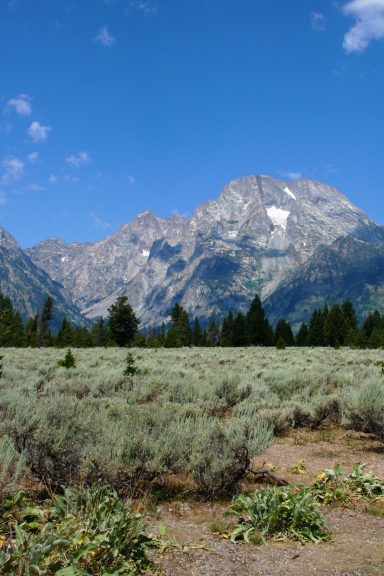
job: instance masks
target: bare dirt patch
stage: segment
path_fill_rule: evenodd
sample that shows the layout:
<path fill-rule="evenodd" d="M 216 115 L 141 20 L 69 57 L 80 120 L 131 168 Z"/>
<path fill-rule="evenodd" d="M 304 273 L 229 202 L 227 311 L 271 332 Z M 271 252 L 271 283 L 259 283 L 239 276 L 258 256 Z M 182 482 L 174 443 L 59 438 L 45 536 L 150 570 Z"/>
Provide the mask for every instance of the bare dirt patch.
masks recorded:
<path fill-rule="evenodd" d="M 166 576 L 256 576 L 260 575 L 283 576 L 347 576 L 384 575 L 384 518 L 368 513 L 368 504 L 358 503 L 351 507 L 321 507 L 334 538 L 328 543 L 303 545 L 294 541 L 273 542 L 260 546 L 241 543 L 234 544 L 218 535 L 212 533 L 211 525 L 214 518 L 221 518 L 228 503 L 214 503 L 173 501 L 163 503 L 158 507 L 156 516 L 151 522 L 154 527 L 162 523 L 168 527 L 168 535 L 173 544 L 157 561 L 160 568 Z M 333 467 L 338 461 L 348 473 L 354 464 L 365 462 L 370 470 L 379 476 L 384 477 L 384 456 L 381 444 L 369 435 L 335 429 L 323 431 L 311 431 L 295 430 L 285 437 L 277 439 L 273 446 L 263 454 L 263 459 L 255 462 L 256 467 L 265 463 L 273 465 L 277 473 L 292 483 L 302 482 L 307 485 L 325 468 Z M 242 488 L 247 491 L 257 488 L 249 478 Z M 297 474 L 292 472 L 302 462 L 303 474 Z"/>

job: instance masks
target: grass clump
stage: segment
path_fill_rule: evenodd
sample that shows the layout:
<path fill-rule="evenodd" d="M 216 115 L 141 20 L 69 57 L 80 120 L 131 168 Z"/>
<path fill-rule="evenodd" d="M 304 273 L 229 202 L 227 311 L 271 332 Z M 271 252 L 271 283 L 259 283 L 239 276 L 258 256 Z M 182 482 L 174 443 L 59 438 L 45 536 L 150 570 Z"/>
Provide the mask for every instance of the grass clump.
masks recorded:
<path fill-rule="evenodd" d="M 306 489 L 297 489 L 290 487 L 271 487 L 264 490 L 258 490 L 251 496 L 241 495 L 235 498 L 228 512 L 237 516 L 238 520 L 230 535 L 232 541 L 243 540 L 251 543 L 255 537 L 258 541 L 261 535 L 263 541 L 270 538 L 280 539 L 289 537 L 296 540 L 318 542 L 330 539 L 330 533 L 326 526 L 325 521 L 318 509 L 317 504 L 310 491 Z"/>
<path fill-rule="evenodd" d="M 150 565 L 147 553 L 156 546 L 156 541 L 146 534 L 146 529 L 141 517 L 125 507 L 113 489 L 107 486 L 95 485 L 89 488 L 66 489 L 62 496 L 55 496 L 47 508 L 26 506 L 19 511 L 19 520 L 9 527 L 9 533 L 0 550 L 0 565 L 2 574 L 18 574 L 28 576 L 38 574 L 63 576 L 122 575 L 132 576 L 143 574 Z"/>

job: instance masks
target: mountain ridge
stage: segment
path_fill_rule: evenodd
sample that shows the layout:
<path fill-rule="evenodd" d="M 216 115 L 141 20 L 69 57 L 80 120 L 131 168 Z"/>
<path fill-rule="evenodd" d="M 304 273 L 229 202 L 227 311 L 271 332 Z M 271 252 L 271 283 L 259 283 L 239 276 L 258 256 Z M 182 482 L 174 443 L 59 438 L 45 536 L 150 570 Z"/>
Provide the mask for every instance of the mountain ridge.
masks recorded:
<path fill-rule="evenodd" d="M 328 245 L 338 239 L 364 229 L 367 237 L 374 236 L 374 224 L 365 213 L 334 187 L 315 180 L 280 180 L 272 177 L 255 175 L 234 180 L 224 187 L 217 198 L 198 205 L 190 218 L 174 215 L 168 218 L 161 218 L 149 210 L 142 212 L 115 232 L 95 243 L 66 243 L 61 240 L 47 239 L 26 251 L 32 261 L 62 285 L 75 303 L 89 319 L 106 314 L 108 308 L 118 296 L 126 294 L 144 325 L 151 323 L 159 324 L 166 319 L 173 304 L 177 301 L 193 315 L 204 317 L 220 317 L 232 308 L 245 309 L 256 292 L 265 300 L 292 274 L 309 259 L 322 244 Z"/>

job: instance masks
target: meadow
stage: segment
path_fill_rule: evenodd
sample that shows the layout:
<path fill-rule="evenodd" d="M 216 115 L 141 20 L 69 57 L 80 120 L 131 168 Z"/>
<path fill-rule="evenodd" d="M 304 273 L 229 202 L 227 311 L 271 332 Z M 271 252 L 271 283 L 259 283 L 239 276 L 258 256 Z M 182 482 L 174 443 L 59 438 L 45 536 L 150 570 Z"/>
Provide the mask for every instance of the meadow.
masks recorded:
<path fill-rule="evenodd" d="M 282 438 L 300 429 L 311 435 L 332 430 L 360 431 L 369 433 L 380 442 L 384 439 L 384 401 L 383 350 L 362 350 L 323 348 L 249 348 L 123 349 L 111 348 L 74 349 L 75 368 L 67 368 L 59 365 L 65 354 L 63 349 L 3 349 L 0 385 L 0 492 L 4 498 L 21 486 L 31 492 L 62 493 L 64 487 L 108 485 L 120 496 L 136 502 L 151 495 L 156 501 L 177 499 L 183 493 L 206 502 L 220 502 L 242 492 L 256 460 L 262 462 L 265 454 Z M 246 533 L 244 526 L 238 528 L 238 534 Z"/>

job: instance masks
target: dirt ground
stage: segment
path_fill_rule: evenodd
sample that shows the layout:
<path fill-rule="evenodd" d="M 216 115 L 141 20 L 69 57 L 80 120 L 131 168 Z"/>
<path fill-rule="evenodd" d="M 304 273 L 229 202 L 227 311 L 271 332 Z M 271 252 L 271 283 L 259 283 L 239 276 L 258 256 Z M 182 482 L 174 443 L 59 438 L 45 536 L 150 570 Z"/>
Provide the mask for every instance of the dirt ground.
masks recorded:
<path fill-rule="evenodd" d="M 257 576 L 261 575 L 280 576 L 347 576 L 384 575 L 384 517 L 375 516 L 367 512 L 367 504 L 361 503 L 351 507 L 321 507 L 333 537 L 331 542 L 305 545 L 292 541 L 274 542 L 259 546 L 242 543 L 234 544 L 212 532 L 211 523 L 214 518 L 221 518 L 227 503 L 190 502 L 181 500 L 161 503 L 150 519 L 154 530 L 161 524 L 167 525 L 168 536 L 173 544 L 155 560 L 164 576 Z M 277 439 L 272 447 L 263 454 L 263 458 L 254 462 L 255 467 L 265 464 L 274 466 L 276 472 L 291 483 L 308 483 L 324 469 L 332 467 L 338 462 L 348 473 L 354 463 L 368 463 L 367 469 L 384 478 L 384 446 L 368 435 L 341 430 L 323 431 L 300 431 L 294 430 L 287 437 Z M 299 463 L 305 470 L 301 475 L 291 472 Z M 248 481 L 242 488 L 247 491 L 257 488 Z"/>

